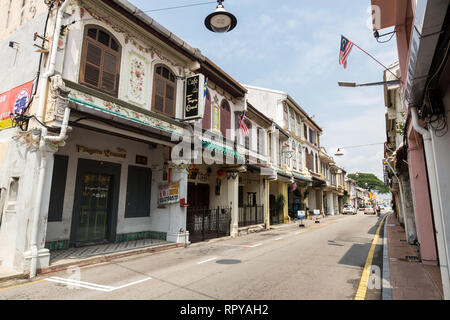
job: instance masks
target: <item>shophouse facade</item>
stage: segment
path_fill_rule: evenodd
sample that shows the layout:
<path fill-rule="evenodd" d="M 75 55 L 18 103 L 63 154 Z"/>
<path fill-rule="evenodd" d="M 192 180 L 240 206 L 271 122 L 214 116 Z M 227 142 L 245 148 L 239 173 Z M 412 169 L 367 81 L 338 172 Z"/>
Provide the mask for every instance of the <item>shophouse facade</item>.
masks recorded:
<path fill-rule="evenodd" d="M 285 92 L 251 86 L 246 85 L 250 103 L 261 105 L 261 111 L 274 121 L 278 125 L 287 133 L 288 139 L 284 145 L 282 145 L 277 158 L 280 159 L 281 166 L 278 175 L 282 182 L 279 187 L 287 193 L 288 205 L 287 213 L 291 218 L 295 218 L 300 210 L 308 214 L 317 213 L 323 213 L 323 193 L 322 188 L 325 183 L 325 179 L 321 176 L 319 156 L 320 150 L 320 135 L 323 131 L 299 105 L 296 101 Z"/>
<path fill-rule="evenodd" d="M 31 273 L 48 266 L 53 251 L 76 247 L 149 238 L 156 238 L 175 243 L 183 243 L 226 235 L 237 236 L 239 227 L 239 184 L 250 186 L 251 176 L 262 166 L 267 166 L 267 149 L 238 143 L 241 134 L 235 121 L 237 115 L 247 110 L 246 98 L 247 90 L 206 57 L 126 1 L 51 1 L 52 7 L 43 6 L 39 14 L 28 17 L 14 28 L 9 26 L 6 33 L 3 29 L 2 49 L 10 43 L 20 43 L 23 49 L 37 30 L 44 30 L 40 52 L 17 55 L 16 77 L 1 84 L 2 96 L 16 98 L 22 108 L 32 101 L 24 113 L 33 117 L 7 118 L 0 132 L 1 187 L 0 258 L 2 266 Z M 197 116 L 188 112 L 186 94 L 189 78 L 201 101 L 204 92 L 204 106 L 199 102 Z M 268 208 L 265 191 L 256 185 L 246 205 Z M 269 121 L 257 114 L 250 117 L 258 128 L 256 136 L 266 137 Z M 0 53 L 5 70 L 9 68 L 12 46 Z M 265 225 L 267 217 L 257 213 L 254 223 Z M 206 87 L 200 84 L 208 78 Z M 35 66 L 34 73 L 27 66 Z M 35 77 L 38 69 L 42 76 Z"/>

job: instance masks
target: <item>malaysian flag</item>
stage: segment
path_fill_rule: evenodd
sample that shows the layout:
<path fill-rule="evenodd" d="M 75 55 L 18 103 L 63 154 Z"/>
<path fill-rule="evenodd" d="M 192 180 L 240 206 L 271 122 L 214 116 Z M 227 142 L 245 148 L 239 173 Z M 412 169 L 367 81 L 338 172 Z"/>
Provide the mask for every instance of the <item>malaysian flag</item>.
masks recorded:
<path fill-rule="evenodd" d="M 343 65 L 346 70 L 347 67 L 347 58 L 353 46 L 353 43 L 343 36 L 341 36 L 341 42 L 339 60 L 339 64 Z"/>
<path fill-rule="evenodd" d="M 244 119 L 245 121 L 246 115 L 244 111 L 239 117 L 239 125 L 242 132 L 244 136 L 249 134 L 249 130 L 247 126 L 246 125 Z"/>

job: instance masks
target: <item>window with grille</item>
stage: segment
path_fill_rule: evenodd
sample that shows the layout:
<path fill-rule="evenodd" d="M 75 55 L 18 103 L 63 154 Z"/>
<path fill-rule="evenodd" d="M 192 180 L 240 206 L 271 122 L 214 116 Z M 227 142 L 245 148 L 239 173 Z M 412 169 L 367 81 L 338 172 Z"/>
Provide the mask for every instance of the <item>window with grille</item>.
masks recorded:
<path fill-rule="evenodd" d="M 119 84 L 121 53 L 121 47 L 118 42 L 111 34 L 101 27 L 95 26 L 87 26 L 84 33 L 82 57 L 81 60 L 80 83 L 117 97 Z"/>
<path fill-rule="evenodd" d="M 170 117 L 175 117 L 176 90 L 176 77 L 174 73 L 168 68 L 163 65 L 157 65 L 155 68 L 153 86 L 152 106 L 152 110 Z"/>

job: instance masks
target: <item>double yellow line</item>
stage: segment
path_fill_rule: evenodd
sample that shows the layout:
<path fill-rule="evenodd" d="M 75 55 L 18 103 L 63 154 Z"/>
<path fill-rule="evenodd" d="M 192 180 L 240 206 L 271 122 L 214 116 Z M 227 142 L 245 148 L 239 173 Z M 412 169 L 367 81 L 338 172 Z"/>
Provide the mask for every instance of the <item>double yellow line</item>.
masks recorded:
<path fill-rule="evenodd" d="M 370 268 L 372 264 L 375 248 L 377 244 L 380 230 L 387 215 L 385 215 L 381 221 L 377 230 L 374 238 L 372 242 L 371 247 L 369 251 L 363 271 L 362 275 L 354 300 L 365 300 L 366 294 L 367 292 L 368 282 L 370 275 Z"/>

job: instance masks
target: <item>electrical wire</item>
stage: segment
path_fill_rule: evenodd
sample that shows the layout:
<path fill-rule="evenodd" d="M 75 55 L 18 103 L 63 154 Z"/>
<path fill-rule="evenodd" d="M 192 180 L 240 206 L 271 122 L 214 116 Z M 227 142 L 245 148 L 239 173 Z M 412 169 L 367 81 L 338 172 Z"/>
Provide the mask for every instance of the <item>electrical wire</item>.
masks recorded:
<path fill-rule="evenodd" d="M 379 43 L 386 43 L 390 41 L 393 37 L 395 33 L 395 31 L 394 31 L 389 39 L 385 41 L 380 41 L 379 38 L 376 38 L 376 41 Z"/>
<path fill-rule="evenodd" d="M 367 144 L 363 145 L 357 145 L 353 146 L 341 147 L 338 149 L 344 149 L 355 148 L 369 146 L 385 144 L 385 142 L 380 143 Z"/>
<path fill-rule="evenodd" d="M 147 10 L 142 11 L 146 13 L 150 12 L 153 12 L 169 10 L 183 8 L 198 6 L 203 5 L 215 3 L 218 1 L 209 1 L 207 2 L 198 3 L 187 5 L 177 6 L 164 8 L 148 10 Z"/>
<path fill-rule="evenodd" d="M 447 119 L 445 112 L 445 108 L 442 104 L 435 106 L 430 96 L 430 91 L 433 91 L 434 94 L 439 95 L 434 88 L 434 83 L 436 78 L 441 72 L 447 61 L 450 47 L 450 41 L 448 36 L 442 41 L 446 42 L 446 48 L 444 44 L 441 50 L 445 50 L 442 60 L 437 67 L 433 75 L 429 79 L 425 88 L 425 94 L 424 99 L 425 101 L 421 109 L 421 116 L 435 131 L 436 137 L 441 137 L 445 135 L 449 130 L 448 126 Z"/>
<path fill-rule="evenodd" d="M 22 111 L 21 113 L 12 114 L 13 116 L 13 127 L 20 127 L 21 131 L 26 131 L 28 127 L 28 122 L 31 117 L 25 115 L 29 109 L 35 97 L 39 82 L 43 57 L 43 52 L 41 52 L 40 55 L 38 68 L 36 76 L 33 80 L 34 84 L 33 85 L 33 91 L 31 95 L 30 100 L 27 105 Z M 45 38 L 48 26 L 48 22 L 53 8 L 55 4 L 56 0 L 48 1 L 45 2 L 49 7 L 44 27 L 42 43 L 42 47 L 46 46 L 45 45 L 46 38 Z"/>

